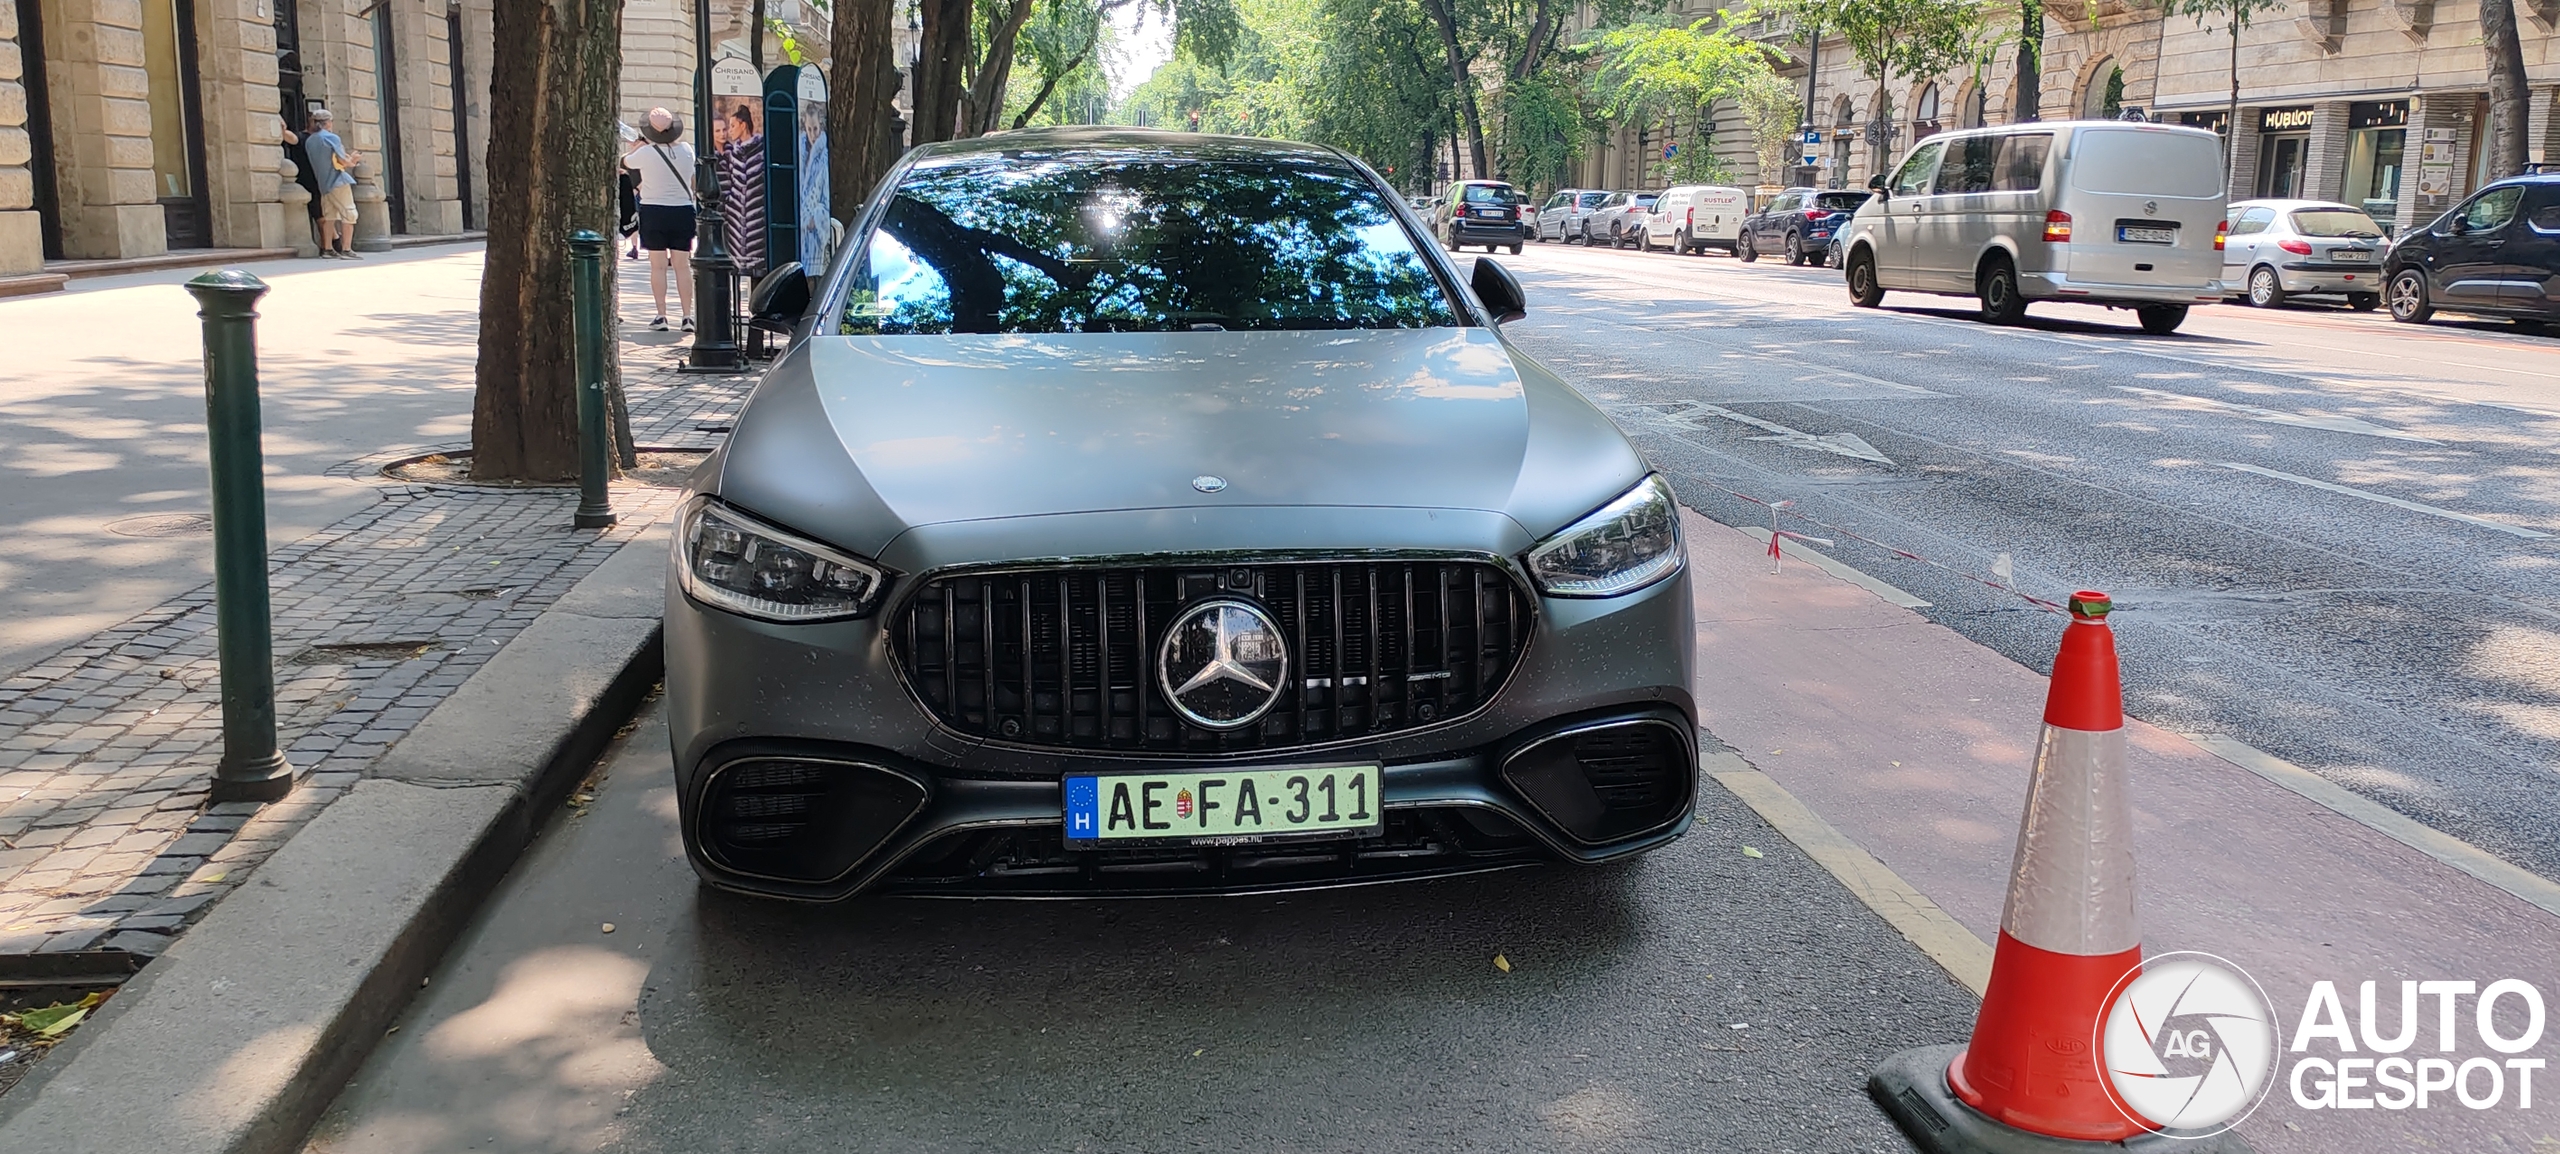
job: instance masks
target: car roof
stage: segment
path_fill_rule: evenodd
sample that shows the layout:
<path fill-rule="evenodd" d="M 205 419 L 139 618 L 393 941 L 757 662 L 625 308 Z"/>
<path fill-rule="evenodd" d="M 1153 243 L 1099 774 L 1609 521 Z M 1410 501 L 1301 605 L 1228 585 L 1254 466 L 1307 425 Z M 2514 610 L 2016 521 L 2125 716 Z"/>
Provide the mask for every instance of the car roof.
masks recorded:
<path fill-rule="evenodd" d="M 2264 207 L 2284 211 L 2310 208 L 2364 211 L 2360 208 L 2335 201 L 2308 199 L 2274 198 L 2256 198 L 2231 201 L 2228 207 L 2235 209 L 2245 207 Z"/>
<path fill-rule="evenodd" d="M 1064 126 L 1013 130 L 923 146 L 914 152 L 919 162 L 974 156 L 1087 149 L 1146 149 L 1177 158 L 1209 160 L 1290 160 L 1349 165 L 1348 158 L 1335 149 L 1317 145 L 1262 138 L 1109 126 Z M 1504 183 L 1496 181 L 1471 181 L 1462 183 Z"/>

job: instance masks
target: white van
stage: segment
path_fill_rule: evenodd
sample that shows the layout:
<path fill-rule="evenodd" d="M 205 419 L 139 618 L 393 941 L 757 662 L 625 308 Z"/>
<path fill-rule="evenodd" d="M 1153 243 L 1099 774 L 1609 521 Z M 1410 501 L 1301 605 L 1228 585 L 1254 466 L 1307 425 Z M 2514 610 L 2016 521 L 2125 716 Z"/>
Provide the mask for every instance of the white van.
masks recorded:
<path fill-rule="evenodd" d="M 1684 254 L 1719 247 L 1730 253 L 1736 250 L 1743 219 L 1750 214 L 1750 196 L 1742 189 L 1723 186 L 1695 185 L 1671 187 L 1661 194 L 1650 214 L 1644 218 L 1638 246 L 1648 250 L 1659 244 Z"/>
<path fill-rule="evenodd" d="M 1985 322 L 2015 323 L 2031 302 L 2058 301 L 2134 309 L 2145 331 L 2164 335 L 2180 327 L 2191 306 L 2221 301 L 2222 249 L 2227 228 L 2220 140 L 2204 129 L 2116 121 L 2030 122 L 1939 134 L 1914 147 L 1894 174 L 1869 182 L 1877 193 L 1843 230 L 1844 271 L 1855 305 L 1875 308 L 1889 289 L 1976 297 Z"/>

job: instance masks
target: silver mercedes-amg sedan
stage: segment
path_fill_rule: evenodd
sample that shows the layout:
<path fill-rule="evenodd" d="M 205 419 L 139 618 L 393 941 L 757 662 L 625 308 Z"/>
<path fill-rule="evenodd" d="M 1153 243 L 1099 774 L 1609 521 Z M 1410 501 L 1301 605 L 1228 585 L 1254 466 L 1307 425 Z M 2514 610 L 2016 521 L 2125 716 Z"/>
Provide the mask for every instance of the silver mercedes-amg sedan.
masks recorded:
<path fill-rule="evenodd" d="M 798 328 L 690 492 L 677 527 L 665 621 L 667 699 L 685 847 L 702 878 L 723 889 L 830 900 L 865 890 L 982 894 L 1234 892 L 1343 884 L 1552 862 L 1601 863 L 1665 844 L 1689 825 L 1696 777 L 1691 599 L 1674 496 L 1603 413 L 1504 338 L 1497 326 L 1524 313 L 1518 282 L 1487 258 L 1464 277 L 1375 172 L 1327 148 L 1108 128 L 1008 133 L 911 151 L 863 210 L 846 253 L 815 293 L 768 303 Z"/>

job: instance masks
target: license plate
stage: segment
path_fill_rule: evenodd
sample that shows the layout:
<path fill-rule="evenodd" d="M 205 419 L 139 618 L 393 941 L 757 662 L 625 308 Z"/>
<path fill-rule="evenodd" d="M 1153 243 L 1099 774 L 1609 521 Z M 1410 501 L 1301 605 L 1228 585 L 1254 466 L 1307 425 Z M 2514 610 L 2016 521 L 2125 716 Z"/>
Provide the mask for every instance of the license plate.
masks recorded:
<path fill-rule="evenodd" d="M 2175 244 L 2178 232 L 2173 228 L 2123 225 L 2117 228 L 2117 240 L 2124 243 Z"/>
<path fill-rule="evenodd" d="M 1381 769 L 1373 764 L 1120 775 L 1077 775 L 1064 778 L 1064 836 L 1067 842 L 1086 845 L 1120 842 L 1182 842 L 1194 844 L 1249 844 L 1262 841 L 1362 836 L 1382 830 Z"/>
<path fill-rule="evenodd" d="M 2332 261 L 2346 263 L 2370 263 L 2371 253 L 2363 250 L 2332 250 L 2330 257 Z"/>

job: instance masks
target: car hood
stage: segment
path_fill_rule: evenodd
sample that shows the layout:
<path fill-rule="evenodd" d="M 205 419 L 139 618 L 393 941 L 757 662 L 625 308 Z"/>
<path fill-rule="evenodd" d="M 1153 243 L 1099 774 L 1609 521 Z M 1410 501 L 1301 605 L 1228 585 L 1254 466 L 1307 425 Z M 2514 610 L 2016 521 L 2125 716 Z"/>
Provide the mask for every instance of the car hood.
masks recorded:
<path fill-rule="evenodd" d="M 756 390 L 723 453 L 716 483 L 724 499 L 797 529 L 873 555 L 905 529 L 948 522 L 1134 510 L 1304 506 L 1481 510 L 1502 514 L 1539 536 L 1617 495 L 1644 475 L 1642 461 L 1603 414 L 1488 328 L 1398 330 L 812 338 L 793 349 Z"/>

